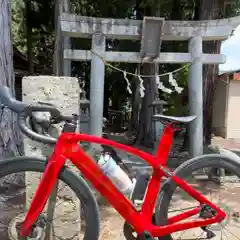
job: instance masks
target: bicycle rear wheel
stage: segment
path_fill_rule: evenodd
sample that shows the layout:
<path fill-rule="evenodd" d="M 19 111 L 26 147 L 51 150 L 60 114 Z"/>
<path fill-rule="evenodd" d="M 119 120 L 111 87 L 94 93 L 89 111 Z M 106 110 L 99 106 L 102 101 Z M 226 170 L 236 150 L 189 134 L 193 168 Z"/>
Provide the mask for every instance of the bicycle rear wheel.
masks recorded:
<path fill-rule="evenodd" d="M 227 218 L 220 224 L 216 224 L 202 228 L 196 228 L 174 233 L 159 238 L 159 240 L 179 240 L 183 239 L 185 240 L 212 239 L 216 240 L 223 239 L 240 240 L 240 213 L 240 207 L 239 203 L 240 195 L 240 162 L 222 155 L 216 154 L 210 154 L 195 158 L 186 162 L 177 168 L 175 172 L 179 177 L 183 179 L 204 195 L 227 213 Z M 179 187 L 170 179 L 168 179 L 162 188 L 156 205 L 155 214 L 156 225 L 166 225 L 170 216 L 175 216 L 180 213 L 200 205 L 197 201 L 191 197 Z M 225 169 L 227 173 L 227 176 L 213 176 L 210 178 L 205 175 L 205 170 L 210 168 L 219 169 Z M 202 211 L 199 215 L 194 217 L 207 218 Z"/>
<path fill-rule="evenodd" d="M 58 239 L 65 240 L 69 239 L 74 240 L 87 240 L 92 239 L 97 240 L 99 235 L 99 216 L 98 207 L 94 197 L 85 181 L 80 177 L 70 171 L 65 166 L 61 171 L 58 178 L 56 201 L 48 200 L 48 201 L 32 232 L 31 239 L 46 240 L 56 240 Z M 26 209 L 30 202 L 43 173 L 45 169 L 46 164 L 43 160 L 39 160 L 31 157 L 18 157 L 13 159 L 9 159 L 0 163 L 0 209 L 1 213 L 0 220 L 0 239 L 5 239 L 16 240 L 20 239 L 19 234 L 19 227 L 25 217 Z M 53 215 L 51 219 L 47 215 L 48 209 L 54 207 Z M 47 233 L 46 229 L 50 230 Z M 43 234 L 38 234 L 42 232 Z M 40 235 L 41 237 L 37 238 Z"/>

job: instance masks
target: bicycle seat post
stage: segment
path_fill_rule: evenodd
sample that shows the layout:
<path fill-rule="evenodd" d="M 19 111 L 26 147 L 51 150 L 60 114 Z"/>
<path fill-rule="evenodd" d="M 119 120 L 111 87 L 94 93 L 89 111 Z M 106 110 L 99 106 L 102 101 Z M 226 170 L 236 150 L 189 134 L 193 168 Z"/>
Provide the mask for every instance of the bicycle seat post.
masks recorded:
<path fill-rule="evenodd" d="M 170 153 L 171 148 L 173 140 L 174 134 L 174 129 L 172 124 L 168 123 L 167 123 L 164 128 L 163 133 L 160 140 L 157 151 L 156 156 L 160 165 L 165 166 L 167 162 L 169 153 Z"/>

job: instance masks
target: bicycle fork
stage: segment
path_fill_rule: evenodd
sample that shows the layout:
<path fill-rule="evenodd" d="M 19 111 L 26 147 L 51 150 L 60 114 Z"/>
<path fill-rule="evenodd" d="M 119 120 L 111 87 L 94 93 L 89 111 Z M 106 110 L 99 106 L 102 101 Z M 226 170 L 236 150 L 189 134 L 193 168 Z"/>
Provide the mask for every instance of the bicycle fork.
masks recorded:
<path fill-rule="evenodd" d="M 50 158 L 48 162 L 42 178 L 38 186 L 35 194 L 32 200 L 28 211 L 24 221 L 21 227 L 20 234 L 21 237 L 26 237 L 30 234 L 32 226 L 34 225 L 45 206 L 47 201 L 49 198 L 56 182 L 58 176 L 61 169 L 64 165 L 66 161 L 66 158 L 61 154 L 57 154 L 54 152 Z"/>

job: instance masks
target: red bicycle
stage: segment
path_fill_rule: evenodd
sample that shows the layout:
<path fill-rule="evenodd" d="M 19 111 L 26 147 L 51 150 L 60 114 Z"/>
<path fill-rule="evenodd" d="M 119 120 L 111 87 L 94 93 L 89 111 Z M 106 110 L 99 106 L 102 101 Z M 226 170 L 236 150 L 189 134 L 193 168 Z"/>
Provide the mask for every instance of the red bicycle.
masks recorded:
<path fill-rule="evenodd" d="M 151 155 L 138 149 L 123 145 L 110 140 L 84 134 L 75 133 L 77 125 L 77 116 L 63 116 L 55 107 L 44 104 L 27 105 L 14 99 L 7 87 L 0 86 L 0 98 L 3 105 L 18 114 L 18 122 L 22 132 L 32 139 L 47 144 L 55 144 L 54 152 L 50 158 L 46 161 L 29 157 L 19 157 L 2 161 L 0 165 L 0 172 L 1 184 L 5 183 L 11 174 L 18 174 L 27 171 L 43 173 L 36 191 L 31 193 L 31 202 L 27 211 L 9 219 L 8 238 L 13 239 L 48 239 L 44 234 L 48 220 L 44 214 L 45 209 L 58 178 L 71 188 L 80 202 L 83 213 L 80 218 L 85 222 L 81 232 L 83 240 L 95 240 L 99 238 L 99 212 L 97 202 L 91 190 L 84 179 L 74 173 L 66 164 L 68 159 L 94 187 L 119 213 L 126 221 L 133 231 L 138 235 L 130 239 L 172 239 L 171 234 L 188 229 L 200 228 L 207 232 L 209 237 L 213 231 L 205 227 L 223 223 L 227 217 L 227 213 L 222 206 L 218 206 L 185 181 L 184 178 L 196 170 L 212 167 L 217 168 L 225 168 L 239 176 L 240 168 L 239 162 L 221 155 L 213 154 L 189 160 L 173 172 L 166 166 L 169 152 L 172 144 L 174 130 L 179 123 L 189 123 L 194 120 L 195 116 L 185 117 L 172 117 L 160 115 L 154 117 L 167 122 L 164 130 L 156 155 Z M 140 211 L 136 209 L 134 203 L 120 192 L 94 161 L 84 152 L 79 143 L 83 141 L 106 145 L 126 151 L 141 158 L 151 165 L 153 170 Z M 29 128 L 27 120 L 32 113 L 37 112 L 49 112 L 51 116 L 51 124 L 65 121 L 61 135 L 58 139 L 36 133 Z M 170 202 L 177 185 L 198 202 L 197 206 L 182 213 L 169 217 Z M 66 194 L 57 199 L 64 202 L 70 195 Z M 59 238 L 62 239 L 65 231 L 63 226 Z M 164 178 L 165 182 L 160 191 L 161 182 Z M 197 216 L 197 219 L 189 219 L 193 216 Z M 34 182 L 33 177 L 29 182 Z M 3 193 L 2 188 L 0 188 L 0 193 Z M 66 225 L 66 219 L 62 221 Z M 76 220 L 70 220 L 73 224 Z M 56 236 L 52 230 L 52 236 Z"/>

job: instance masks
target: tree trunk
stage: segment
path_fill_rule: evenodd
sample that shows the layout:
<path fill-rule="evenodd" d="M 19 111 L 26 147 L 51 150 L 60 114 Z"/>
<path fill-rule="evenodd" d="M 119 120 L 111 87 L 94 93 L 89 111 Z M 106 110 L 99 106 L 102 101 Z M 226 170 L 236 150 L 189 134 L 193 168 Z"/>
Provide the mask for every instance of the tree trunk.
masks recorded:
<path fill-rule="evenodd" d="M 128 130 L 130 134 L 133 132 L 137 132 L 137 131 L 139 127 L 139 114 L 140 110 L 141 100 L 139 92 L 140 89 L 139 82 L 138 78 L 134 77 L 132 80 L 131 84 L 132 96 L 132 108 L 131 121 L 130 119 Z"/>
<path fill-rule="evenodd" d="M 1 23 L 0 29 L 1 33 L 0 44 L 0 76 L 1 74 L 0 83 L 1 85 L 5 85 L 11 88 L 13 96 L 15 93 L 14 89 L 15 83 L 13 65 L 13 55 L 11 37 L 11 10 L 10 1 L 2 1 L 0 8 L 0 25 Z M 10 111 L 6 109 L 0 109 L 0 114 L 1 118 L 0 125 L 0 157 L 5 158 L 11 156 L 22 155 L 22 141 L 18 127 L 16 121 L 16 116 Z"/>
<path fill-rule="evenodd" d="M 139 80 L 135 75 L 132 79 L 131 83 L 132 97 L 131 102 L 132 104 L 131 119 L 129 122 L 128 131 L 128 135 L 134 137 L 134 143 L 136 139 L 135 138 L 139 128 L 139 121 L 141 105 L 141 99 L 139 89 L 140 91 L 140 85 Z M 137 20 L 141 20 L 143 15 L 143 10 L 141 6 L 142 1 L 140 0 L 136 0 L 136 4 L 135 8 L 136 14 L 136 18 Z M 139 71 L 141 67 L 141 65 L 142 64 L 138 63 L 136 70 Z M 140 47 L 140 43 L 139 45 L 136 45 L 136 47 Z"/>
<path fill-rule="evenodd" d="M 14 86 L 13 54 L 12 48 L 11 35 L 11 6 L 9 0 L 1 1 L 0 8 L 0 73 L 0 84 L 10 87 L 13 95 L 15 95 Z M 23 144 L 19 130 L 16 121 L 16 115 L 11 111 L 5 108 L 4 109 L 0 108 L 0 158 L 3 159 L 23 154 Z M 11 207 L 11 202 L 6 201 L 1 203 L 3 209 L 11 209 L 10 212 L 2 210 L 0 218 L 0 222 L 6 223 L 15 215 L 20 213 L 23 209 Z M 16 191 L 17 184 L 21 190 L 24 186 L 24 180 L 25 182 L 24 174 L 19 174 L 17 175 L 10 175 L 6 182 L 8 182 L 15 185 L 14 191 Z M 0 233 L 0 239 L 9 239 L 7 229 L 1 228 Z M 18 199 L 17 206 L 24 206 L 25 200 L 25 194 L 18 195 Z M 5 196 L 6 198 L 13 199 L 14 194 L 11 190 L 11 184 Z"/>
<path fill-rule="evenodd" d="M 144 78 L 145 95 L 142 101 L 141 111 L 140 114 L 139 133 L 137 138 L 137 142 L 144 146 L 152 148 L 154 145 L 153 120 L 152 122 L 153 111 L 152 104 L 155 99 L 156 95 L 156 81 L 155 77 L 151 78 Z M 144 75 L 155 75 L 155 71 L 156 67 L 155 64 L 144 64 L 142 71 L 143 76 Z"/>
<path fill-rule="evenodd" d="M 138 143 L 144 146 L 153 148 L 154 144 L 154 140 L 153 123 L 152 118 L 153 114 L 153 110 L 152 106 L 151 106 L 156 97 L 156 78 L 154 77 L 149 77 L 147 78 L 143 78 L 144 82 L 145 91 L 145 95 L 143 99 L 142 100 L 140 115 L 139 132 L 137 138 L 137 143 Z M 159 70 L 159 65 L 157 64 L 151 63 L 153 64 L 143 64 L 142 71 L 141 70 L 142 75 L 151 75 L 155 76 L 155 74 L 158 74 Z M 160 2 L 158 2 L 157 7 L 155 4 L 154 9 L 152 5 L 149 5 L 145 6 L 144 13 L 145 16 L 160 16 Z"/>
<path fill-rule="evenodd" d="M 204 126 L 204 140 L 207 145 L 211 144 L 212 122 L 213 101 L 215 89 L 215 81 L 218 76 L 218 65 L 205 65 L 203 68 L 203 94 L 204 100 L 203 104 Z M 200 3 L 201 8 L 200 11 L 200 20 L 208 20 L 219 19 L 223 17 L 224 0 L 201 0 Z M 211 41 L 209 42 L 205 42 L 203 46 L 203 52 L 208 53 L 220 53 L 220 49 L 221 41 Z"/>

